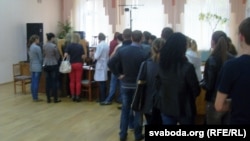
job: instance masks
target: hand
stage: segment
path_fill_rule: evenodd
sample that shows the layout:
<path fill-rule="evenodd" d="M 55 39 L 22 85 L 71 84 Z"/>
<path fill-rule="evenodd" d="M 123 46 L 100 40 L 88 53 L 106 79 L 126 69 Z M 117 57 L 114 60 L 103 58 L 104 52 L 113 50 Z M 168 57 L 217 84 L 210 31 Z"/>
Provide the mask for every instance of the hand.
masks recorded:
<path fill-rule="evenodd" d="M 124 78 L 126 76 L 124 75 L 119 75 L 118 79 L 120 80 Z"/>

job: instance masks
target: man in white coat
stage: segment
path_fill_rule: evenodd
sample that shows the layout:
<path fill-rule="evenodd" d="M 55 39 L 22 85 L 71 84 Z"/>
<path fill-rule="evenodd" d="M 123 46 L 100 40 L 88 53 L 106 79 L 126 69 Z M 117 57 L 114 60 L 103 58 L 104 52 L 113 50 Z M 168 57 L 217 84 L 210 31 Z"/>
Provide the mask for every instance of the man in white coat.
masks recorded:
<path fill-rule="evenodd" d="M 96 61 L 94 77 L 94 80 L 99 82 L 100 86 L 100 89 L 99 102 L 105 101 L 106 97 L 106 93 L 107 89 L 106 82 L 108 78 L 108 73 L 107 75 L 108 68 L 107 64 L 109 59 L 109 46 L 105 41 L 106 38 L 104 34 L 103 33 L 99 33 L 98 37 L 99 43 L 96 48 L 96 50 L 94 54 L 94 60 Z"/>

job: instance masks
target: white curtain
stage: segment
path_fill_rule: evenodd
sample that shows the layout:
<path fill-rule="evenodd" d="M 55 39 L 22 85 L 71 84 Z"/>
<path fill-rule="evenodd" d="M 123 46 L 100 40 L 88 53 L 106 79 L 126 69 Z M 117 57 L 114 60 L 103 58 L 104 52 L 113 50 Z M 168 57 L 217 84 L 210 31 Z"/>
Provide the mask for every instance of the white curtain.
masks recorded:
<path fill-rule="evenodd" d="M 105 15 L 105 9 L 103 5 L 103 0 L 75 0 L 74 7 L 73 22 L 72 22 L 75 29 L 75 30 L 80 31 L 84 31 L 86 35 L 85 39 L 86 38 L 90 43 L 90 47 L 91 46 L 95 43 L 96 39 L 95 37 L 101 32 L 105 34 L 107 37 L 108 38 L 110 34 L 111 30 L 108 21 L 108 16 Z"/>
<path fill-rule="evenodd" d="M 229 0 L 187 0 L 187 3 L 185 5 L 184 12 L 180 16 L 181 20 L 179 25 L 182 32 L 188 36 L 192 38 L 197 42 L 199 50 L 209 50 L 211 42 L 212 28 L 207 22 L 199 20 L 199 15 L 201 12 L 205 13 L 209 12 L 220 16 L 229 19 L 228 23 L 222 24 L 218 24 L 215 30 L 221 30 L 225 32 L 230 36 L 230 26 L 230 4 Z M 103 5 L 103 0 L 75 0 L 75 4 L 73 16 L 73 24 L 76 30 L 85 31 L 87 40 L 90 41 L 90 45 L 94 43 L 93 37 L 98 35 L 101 31 L 111 39 L 113 34 L 112 32 L 111 25 L 109 25 L 109 19 L 107 15 L 105 15 L 105 9 Z M 146 30 L 159 37 L 162 29 L 165 27 L 168 22 L 167 16 L 164 14 L 159 14 L 164 12 L 164 7 L 161 0 L 127 0 L 127 4 L 137 4 L 144 5 L 138 7 L 132 11 L 132 24 L 133 30 L 139 30 L 144 31 Z M 129 26 L 129 12 L 125 12 L 123 16 L 121 16 L 121 23 L 118 25 L 116 25 L 121 31 Z M 106 40 L 109 41 L 109 39 Z"/>
<path fill-rule="evenodd" d="M 250 0 L 247 0 L 246 7 L 246 14 L 245 12 L 246 16 L 245 14 L 246 19 L 248 17 L 250 17 Z"/>
<path fill-rule="evenodd" d="M 199 19 L 199 15 L 201 12 L 206 14 L 207 13 L 216 14 L 224 18 L 228 18 L 229 19 L 230 12 L 231 10 L 230 9 L 229 0 L 187 0 L 187 2 L 185 6 L 184 15 L 184 23 L 183 27 L 184 31 L 183 32 L 188 36 L 196 40 L 198 47 L 199 50 L 209 50 L 210 48 L 211 41 L 211 37 L 213 30 L 215 26 L 213 22 L 211 26 L 205 21 L 200 21 Z M 230 21 L 229 21 L 224 24 L 218 24 L 215 29 L 215 31 L 217 30 L 221 30 L 228 34 L 229 36 L 229 25 Z"/>

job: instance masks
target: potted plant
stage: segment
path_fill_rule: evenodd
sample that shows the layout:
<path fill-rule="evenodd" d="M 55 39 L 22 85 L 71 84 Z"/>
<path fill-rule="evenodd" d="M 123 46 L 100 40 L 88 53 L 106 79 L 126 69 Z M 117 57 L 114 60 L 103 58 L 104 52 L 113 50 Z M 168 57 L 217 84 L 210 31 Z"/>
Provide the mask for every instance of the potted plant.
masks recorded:
<path fill-rule="evenodd" d="M 58 38 L 61 39 L 65 38 L 66 34 L 71 32 L 73 29 L 73 27 L 72 27 L 70 22 L 67 20 L 64 22 L 58 22 L 59 31 Z"/>
<path fill-rule="evenodd" d="M 199 15 L 199 19 L 200 21 L 204 21 L 208 22 L 208 23 L 211 28 L 211 29 L 213 33 L 219 23 L 222 24 L 224 24 L 230 19 L 226 18 L 225 18 L 219 15 L 210 13 L 211 12 L 206 13 L 202 13 L 202 11 Z"/>

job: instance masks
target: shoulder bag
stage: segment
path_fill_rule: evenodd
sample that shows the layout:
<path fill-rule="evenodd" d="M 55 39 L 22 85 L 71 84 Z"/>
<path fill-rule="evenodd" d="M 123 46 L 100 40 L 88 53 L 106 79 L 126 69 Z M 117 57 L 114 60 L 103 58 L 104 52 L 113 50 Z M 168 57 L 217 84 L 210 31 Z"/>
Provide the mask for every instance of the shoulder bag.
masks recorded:
<path fill-rule="evenodd" d="M 71 66 L 68 55 L 67 57 L 64 57 L 61 63 L 59 68 L 59 72 L 64 73 L 70 73 L 71 71 Z"/>

